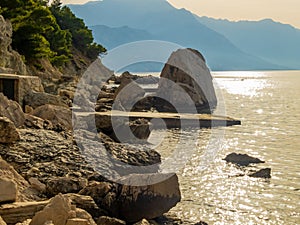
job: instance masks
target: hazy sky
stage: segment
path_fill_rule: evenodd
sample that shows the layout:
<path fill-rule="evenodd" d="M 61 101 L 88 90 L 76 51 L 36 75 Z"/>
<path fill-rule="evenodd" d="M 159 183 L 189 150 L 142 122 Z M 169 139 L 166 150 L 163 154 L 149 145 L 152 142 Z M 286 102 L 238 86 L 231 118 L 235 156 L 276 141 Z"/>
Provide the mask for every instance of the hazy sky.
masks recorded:
<path fill-rule="evenodd" d="M 258 20 L 266 18 L 270 18 L 276 21 L 284 23 L 288 23 L 300 29 L 300 0 L 168 0 L 171 4 L 178 8 L 185 8 L 201 16 L 206 16 L 216 18 L 220 18 L 232 20 Z M 66 4 L 75 3 L 73 4 L 89 2 L 87 0 L 61 0 Z"/>

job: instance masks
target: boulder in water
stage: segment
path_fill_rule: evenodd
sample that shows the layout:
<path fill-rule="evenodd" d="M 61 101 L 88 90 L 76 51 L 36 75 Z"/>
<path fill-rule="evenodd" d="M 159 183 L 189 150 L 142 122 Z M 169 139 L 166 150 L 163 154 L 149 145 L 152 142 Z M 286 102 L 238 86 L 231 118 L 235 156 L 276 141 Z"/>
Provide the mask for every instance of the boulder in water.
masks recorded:
<path fill-rule="evenodd" d="M 247 166 L 252 163 L 263 163 L 265 162 L 257 158 L 250 156 L 246 154 L 242 154 L 232 153 L 228 155 L 227 155 L 224 160 L 227 162 L 229 162 L 242 166 Z"/>
<path fill-rule="evenodd" d="M 174 107 L 167 107 L 165 103 L 158 101 L 156 106 L 159 111 L 176 112 L 187 112 L 191 113 L 202 112 L 211 112 L 215 107 L 217 103 L 217 100 L 212 81 L 212 77 L 206 63 L 204 58 L 199 51 L 192 49 L 179 49 L 170 56 L 161 73 L 157 95 L 160 98 L 169 102 Z"/>

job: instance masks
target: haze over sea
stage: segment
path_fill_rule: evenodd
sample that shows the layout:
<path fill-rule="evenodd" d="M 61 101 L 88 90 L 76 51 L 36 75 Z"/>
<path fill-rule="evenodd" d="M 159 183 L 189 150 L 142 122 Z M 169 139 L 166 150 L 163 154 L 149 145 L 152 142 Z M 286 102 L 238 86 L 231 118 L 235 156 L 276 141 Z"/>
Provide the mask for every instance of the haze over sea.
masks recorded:
<path fill-rule="evenodd" d="M 202 220 L 212 224 L 300 224 L 300 218 L 300 137 L 300 71 L 266 71 L 262 72 L 214 72 L 213 75 L 219 98 L 223 98 L 227 115 L 241 119 L 243 125 L 223 128 L 214 129 L 225 133 L 217 140 L 213 140 L 212 129 L 203 129 L 198 140 L 197 148 L 190 161 L 178 174 L 183 198 L 170 213 L 191 222 Z M 228 164 L 223 159 L 228 154 L 233 152 L 240 153 L 246 153 L 266 161 L 264 164 L 248 166 L 243 168 Z M 170 143 L 176 142 L 176 130 L 168 131 L 168 141 L 162 141 L 159 151 L 164 158 L 172 151 Z M 209 141 L 218 141 L 215 145 L 215 158 L 208 163 L 206 170 L 202 170 L 203 162 L 203 154 L 207 151 L 206 147 Z M 272 168 L 272 179 L 253 178 L 241 175 L 267 167 Z M 158 130 L 152 133 L 152 140 L 159 136 L 162 131 Z M 186 138 L 192 137 L 193 130 L 186 130 Z M 218 109 L 214 114 L 223 113 Z"/>

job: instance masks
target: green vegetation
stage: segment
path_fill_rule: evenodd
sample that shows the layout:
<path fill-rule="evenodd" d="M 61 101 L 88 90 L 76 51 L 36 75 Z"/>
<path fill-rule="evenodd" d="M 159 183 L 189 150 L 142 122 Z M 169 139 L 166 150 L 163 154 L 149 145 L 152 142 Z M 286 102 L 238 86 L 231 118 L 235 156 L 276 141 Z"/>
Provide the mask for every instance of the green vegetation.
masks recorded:
<path fill-rule="evenodd" d="M 85 25 L 82 19 L 77 18 L 67 6 L 62 6 L 60 0 L 54 0 L 50 6 L 47 0 L 0 0 L 0 14 L 11 21 L 13 25 L 13 40 L 12 45 L 14 49 L 24 56 L 28 62 L 33 62 L 38 59 L 44 58 L 49 59 L 52 64 L 56 66 L 62 66 L 72 58 L 72 48 L 76 48 L 89 58 L 94 59 L 100 54 L 106 51 L 104 47 L 93 42 L 94 40 L 91 32 Z"/>

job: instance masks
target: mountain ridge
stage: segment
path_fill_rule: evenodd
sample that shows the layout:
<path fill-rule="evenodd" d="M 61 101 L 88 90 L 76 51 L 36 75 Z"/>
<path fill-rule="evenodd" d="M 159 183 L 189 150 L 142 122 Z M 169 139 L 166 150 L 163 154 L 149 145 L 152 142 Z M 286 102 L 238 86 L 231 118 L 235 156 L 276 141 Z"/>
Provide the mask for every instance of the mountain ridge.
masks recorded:
<path fill-rule="evenodd" d="M 94 24 L 101 25 L 116 29 L 116 27 L 128 26 L 129 29 L 136 29 L 143 30 L 151 35 L 151 39 L 163 40 L 176 43 L 185 47 L 189 47 L 197 49 L 203 53 L 207 59 L 209 66 L 214 70 L 262 70 L 285 69 L 290 69 L 290 67 L 283 65 L 279 65 L 278 60 L 275 64 L 267 58 L 256 55 L 239 47 L 225 35 L 221 32 L 216 31 L 206 24 L 202 23 L 189 11 L 185 9 L 176 9 L 166 1 L 162 0 L 146 0 L 142 1 L 134 0 L 128 0 L 124 1 L 118 0 L 105 0 L 101 1 L 96 1 L 82 5 L 69 5 L 70 7 L 77 16 L 83 18 L 93 31 Z M 102 41 L 110 38 L 104 33 L 95 36 L 95 39 Z M 128 36 L 121 32 L 115 32 L 115 35 L 110 37 L 114 39 L 118 36 Z M 142 38 L 135 38 L 141 40 L 145 40 Z"/>
<path fill-rule="evenodd" d="M 257 21 L 234 21 L 215 19 L 207 17 L 200 17 L 194 16 L 202 23 L 222 34 L 229 39 L 239 48 L 251 54 L 256 55 L 264 59 L 267 59 L 277 64 L 281 64 L 288 67 L 296 69 L 300 69 L 300 30 L 290 24 L 286 24 L 269 19 L 265 19 Z"/>

